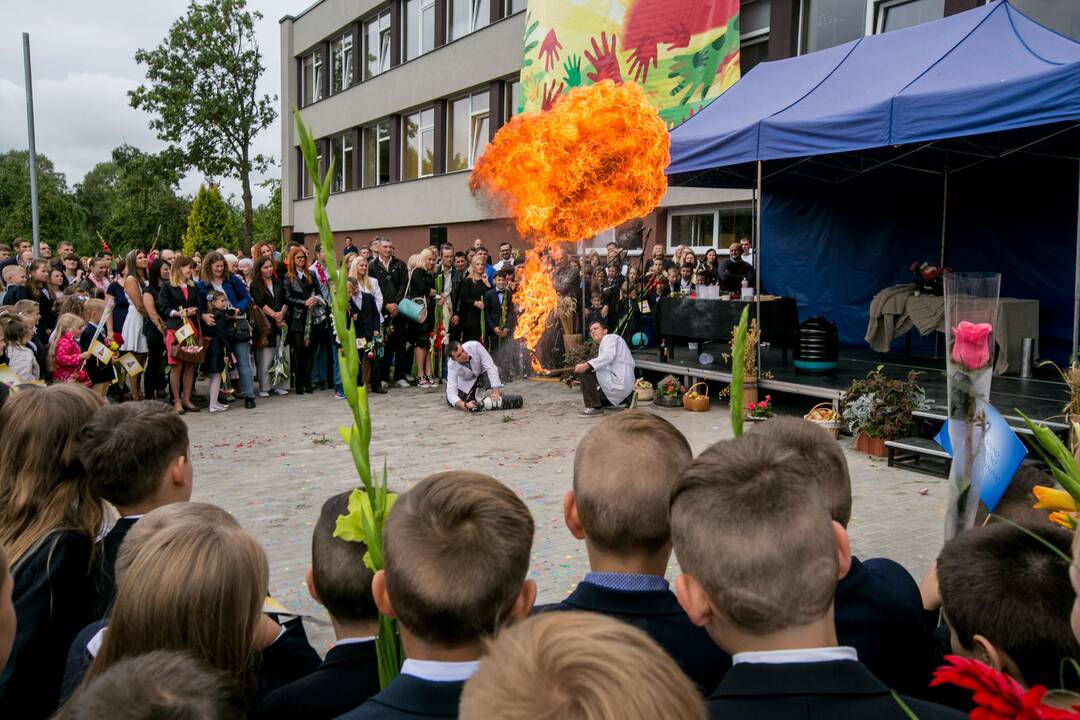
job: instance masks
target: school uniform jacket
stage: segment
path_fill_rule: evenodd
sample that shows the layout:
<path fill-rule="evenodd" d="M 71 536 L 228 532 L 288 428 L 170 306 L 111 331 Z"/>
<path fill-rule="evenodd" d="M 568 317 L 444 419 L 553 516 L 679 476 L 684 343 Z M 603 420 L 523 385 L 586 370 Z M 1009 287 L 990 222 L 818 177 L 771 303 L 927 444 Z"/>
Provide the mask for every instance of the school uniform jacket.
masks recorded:
<path fill-rule="evenodd" d="M 106 535 L 102 542 L 102 561 L 100 587 L 95 608 L 94 619 L 104 618 L 113 603 L 116 594 L 115 565 L 120 547 L 129 530 L 134 526 L 138 519 L 121 517 Z"/>
<path fill-rule="evenodd" d="M 921 596 L 916 582 L 902 566 L 891 560 L 879 558 L 861 562 L 853 556 L 851 569 L 838 585 L 835 598 L 835 621 L 839 644 L 856 648 L 860 661 L 887 686 L 899 692 L 925 697 L 934 667 L 934 658 L 932 638 L 926 627 Z"/>
<path fill-rule="evenodd" d="M 559 611 L 587 611 L 605 615 L 627 623 L 643 631 L 659 644 L 676 662 L 706 697 L 715 688 L 731 665 L 731 658 L 713 642 L 704 629 L 693 625 L 671 591 L 621 591 L 582 581 L 563 602 L 538 608 L 538 612 Z"/>
<path fill-rule="evenodd" d="M 868 718 L 874 720 L 906 720 L 910 717 L 887 687 L 859 662 L 850 659 L 819 662 L 770 663 L 737 663 L 729 670 L 717 688 L 708 699 L 708 709 L 711 717 L 717 720 L 849 720 L 853 718 Z M 944 720 L 966 718 L 965 714 L 952 709 L 907 697 L 900 698 L 919 720 Z"/>
<path fill-rule="evenodd" d="M 493 287 L 484 294 L 485 312 L 485 319 L 489 336 L 494 337 L 494 329 L 499 326 L 502 318 L 503 306 L 499 299 L 500 291 Z M 505 329 L 512 331 L 516 323 L 516 314 L 511 289 L 501 290 L 506 308 L 506 316 Z M 501 339 L 507 340 L 511 338 L 509 337 Z"/>
<path fill-rule="evenodd" d="M 311 674 L 272 691 L 264 698 L 252 717 L 256 720 L 288 720 L 302 717 L 311 720 L 329 720 L 360 706 L 379 691 L 379 684 L 376 643 L 372 641 L 340 644 L 330 649 L 320 666 Z"/>
<path fill-rule="evenodd" d="M 341 720 L 420 720 L 458 717 L 458 708 L 465 681 L 436 682 L 401 673 L 389 685 L 358 708 L 340 716 Z"/>
<path fill-rule="evenodd" d="M 187 286 L 187 297 L 185 298 L 181 289 L 168 282 L 164 282 L 159 290 L 156 306 L 160 317 L 164 319 L 167 330 L 180 330 L 184 320 L 178 316 L 173 316 L 171 311 L 189 308 L 198 308 L 199 296 L 197 287 L 193 284 Z"/>

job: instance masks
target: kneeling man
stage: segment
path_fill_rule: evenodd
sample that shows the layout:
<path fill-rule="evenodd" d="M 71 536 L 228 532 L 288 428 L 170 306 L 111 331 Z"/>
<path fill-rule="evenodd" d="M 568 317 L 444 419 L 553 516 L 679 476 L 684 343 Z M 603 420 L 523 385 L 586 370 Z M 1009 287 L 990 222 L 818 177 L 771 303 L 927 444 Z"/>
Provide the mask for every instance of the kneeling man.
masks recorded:
<path fill-rule="evenodd" d="M 446 398 L 449 405 L 457 409 L 473 412 L 496 409 L 515 409 L 523 406 L 523 398 L 515 395 L 502 395 L 500 390 L 503 385 L 497 368 L 491 356 L 479 341 L 458 342 L 453 340 L 447 347 L 451 360 L 448 364 L 448 376 L 446 386 Z"/>
<path fill-rule="evenodd" d="M 597 357 L 575 366 L 574 370 L 580 377 L 585 410 L 579 414 L 583 417 L 603 416 L 603 407 L 628 404 L 632 407 L 635 387 L 635 362 L 625 341 L 621 336 L 609 333 L 602 323 L 594 322 L 589 325 L 589 334 L 598 347 Z"/>

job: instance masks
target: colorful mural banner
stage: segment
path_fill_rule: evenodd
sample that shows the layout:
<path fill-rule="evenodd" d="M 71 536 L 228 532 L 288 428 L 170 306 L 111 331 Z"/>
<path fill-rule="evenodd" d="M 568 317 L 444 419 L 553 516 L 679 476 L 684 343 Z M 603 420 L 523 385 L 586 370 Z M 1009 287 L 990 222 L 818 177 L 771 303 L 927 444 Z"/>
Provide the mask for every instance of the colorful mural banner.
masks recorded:
<path fill-rule="evenodd" d="M 739 0 L 529 0 L 522 56 L 519 112 L 533 112 L 547 109 L 563 92 L 606 79 L 640 84 L 670 129 L 694 115 L 739 79 Z"/>

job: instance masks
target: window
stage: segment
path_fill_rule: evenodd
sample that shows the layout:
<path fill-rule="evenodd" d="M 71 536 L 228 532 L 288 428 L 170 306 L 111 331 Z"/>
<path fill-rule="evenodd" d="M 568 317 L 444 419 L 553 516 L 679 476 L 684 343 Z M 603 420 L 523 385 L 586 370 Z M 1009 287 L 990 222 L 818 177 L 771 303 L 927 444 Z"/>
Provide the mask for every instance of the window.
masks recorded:
<path fill-rule="evenodd" d="M 526 0 L 505 0 L 504 10 L 505 8 L 504 16 L 508 16 L 525 10 L 527 4 Z"/>
<path fill-rule="evenodd" d="M 741 74 L 745 75 L 757 64 L 767 59 L 771 5 L 771 0 L 755 0 L 754 2 L 744 3 L 740 10 L 740 24 L 741 28 L 740 43 L 740 64 Z"/>
<path fill-rule="evenodd" d="M 490 0 L 449 0 L 449 25 L 448 40 L 455 40 L 475 31 L 487 26 L 490 22 Z"/>
<path fill-rule="evenodd" d="M 390 182 L 390 129 L 388 120 L 383 120 L 376 124 L 363 128 L 363 187 L 369 187 L 384 184 Z"/>
<path fill-rule="evenodd" d="M 434 49 L 435 25 L 435 0 L 405 0 L 403 16 L 403 46 L 404 54 L 403 61 L 411 60 Z"/>
<path fill-rule="evenodd" d="M 521 96 L 521 87 L 519 79 L 506 82 L 506 92 L 507 104 L 508 106 L 506 110 L 505 117 L 510 118 L 519 113 L 522 99 Z"/>
<path fill-rule="evenodd" d="M 313 183 L 301 150 L 297 147 L 297 156 L 301 169 L 301 198 L 309 198 L 313 197 Z M 317 153 L 316 160 L 317 167 L 322 167 L 322 143 L 316 142 Z"/>
<path fill-rule="evenodd" d="M 403 179 L 413 179 L 432 175 L 434 171 L 434 108 L 427 108 L 404 117 L 403 168 Z"/>
<path fill-rule="evenodd" d="M 743 236 L 751 236 L 753 229 L 753 205 L 751 201 L 727 203 L 712 207 L 699 207 L 670 210 L 668 214 L 668 253 L 673 252 L 674 248 L 680 245 L 685 245 L 696 251 L 702 251 L 709 248 L 715 248 L 722 254 L 726 254 L 728 246 Z"/>
<path fill-rule="evenodd" d="M 337 93 L 349 87 L 352 83 L 353 51 L 353 38 L 352 33 L 347 33 L 331 42 L 332 73 L 331 82 L 331 94 Z"/>
<path fill-rule="evenodd" d="M 867 17 L 868 21 L 867 34 L 882 33 L 909 27 L 944 17 L 944 0 L 868 0 Z"/>
<path fill-rule="evenodd" d="M 802 32 L 801 53 L 808 53 L 839 45 L 863 36 L 866 28 L 866 0 L 803 0 L 801 19 Z"/>
<path fill-rule="evenodd" d="M 305 106 L 322 99 L 322 88 L 321 84 L 322 72 L 322 61 L 321 54 L 316 51 L 302 57 L 301 62 L 300 89 L 301 105 Z"/>
<path fill-rule="evenodd" d="M 448 106 L 447 131 L 447 171 L 452 172 L 471 168 L 488 143 L 490 130 L 489 99 L 489 92 L 480 92 L 469 96 L 451 101 Z"/>
<path fill-rule="evenodd" d="M 364 80 L 369 79 L 389 69 L 390 45 L 390 11 L 385 11 L 364 24 L 365 41 L 364 56 Z"/>
<path fill-rule="evenodd" d="M 353 143 L 351 133 L 347 133 L 331 139 L 331 157 L 335 163 L 331 192 L 341 192 L 354 189 L 353 157 Z"/>
<path fill-rule="evenodd" d="M 1050 28 L 1075 40 L 1080 40 L 1080 4 L 1059 0 L 1011 0 L 1011 4 L 1018 10 L 1032 19 Z"/>

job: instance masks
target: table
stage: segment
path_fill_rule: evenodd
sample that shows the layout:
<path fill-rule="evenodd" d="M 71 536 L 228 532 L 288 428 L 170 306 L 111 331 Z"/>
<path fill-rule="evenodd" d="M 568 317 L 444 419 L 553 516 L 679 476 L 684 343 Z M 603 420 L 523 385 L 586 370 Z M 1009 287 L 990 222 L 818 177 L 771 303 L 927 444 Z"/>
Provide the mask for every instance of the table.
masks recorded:
<path fill-rule="evenodd" d="M 916 329 L 924 336 L 936 331 L 945 333 L 944 297 L 930 294 L 915 294 L 915 285 L 907 284 L 884 289 L 875 295 L 870 306 L 868 326 L 865 339 L 874 351 L 887 354 L 892 340 Z M 1022 362 L 1022 342 L 1024 338 L 1033 338 L 1033 359 L 1038 358 L 1039 328 L 1039 300 L 1001 297 L 998 303 L 997 314 L 993 322 L 997 355 L 993 374 L 1018 373 Z"/>
<path fill-rule="evenodd" d="M 680 337 L 703 341 L 709 340 L 729 342 L 732 329 L 738 325 L 743 308 L 749 306 L 751 320 L 755 317 L 755 300 L 711 300 L 682 297 L 676 298 L 664 297 L 659 299 L 653 311 L 654 321 L 658 335 Z M 761 300 L 760 334 L 761 342 L 784 349 L 795 349 L 797 340 L 799 323 L 797 304 L 794 298 L 767 296 Z"/>

